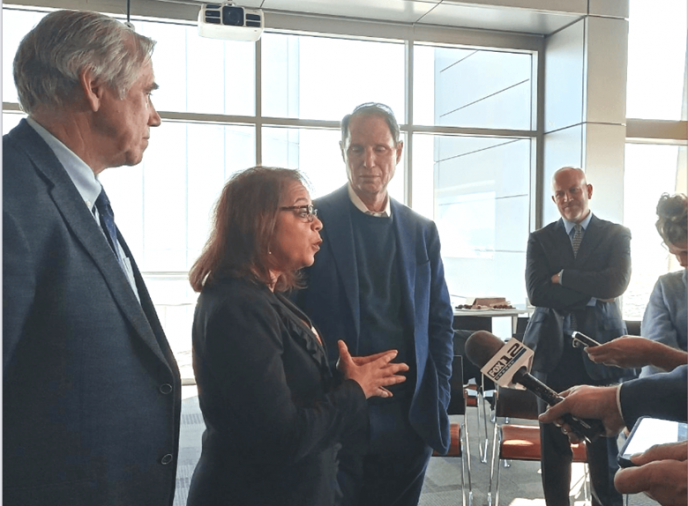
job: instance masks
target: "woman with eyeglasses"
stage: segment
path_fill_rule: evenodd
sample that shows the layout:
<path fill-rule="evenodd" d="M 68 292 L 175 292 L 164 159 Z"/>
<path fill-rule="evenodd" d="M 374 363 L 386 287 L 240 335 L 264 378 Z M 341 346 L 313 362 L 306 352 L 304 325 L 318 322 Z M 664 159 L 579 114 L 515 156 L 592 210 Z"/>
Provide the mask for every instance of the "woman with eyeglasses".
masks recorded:
<path fill-rule="evenodd" d="M 391 395 L 385 387 L 404 381 L 405 364 L 389 363 L 397 354 L 392 350 L 372 356 L 352 358 L 343 342 L 339 342 L 340 359 L 337 372 L 330 371 L 323 341 L 309 319 L 282 294 L 299 286 L 299 270 L 312 264 L 319 248 L 322 225 L 298 170 L 257 167 L 236 174 L 224 187 L 216 208 L 214 225 L 205 249 L 190 271 L 192 289 L 200 293 L 193 323 L 193 362 L 200 404 L 206 426 L 201 457 L 191 481 L 188 506 L 239 505 L 273 505 L 326 506 L 335 504 L 339 496 L 336 454 L 340 442 L 365 445 L 368 431 L 367 397 Z"/>

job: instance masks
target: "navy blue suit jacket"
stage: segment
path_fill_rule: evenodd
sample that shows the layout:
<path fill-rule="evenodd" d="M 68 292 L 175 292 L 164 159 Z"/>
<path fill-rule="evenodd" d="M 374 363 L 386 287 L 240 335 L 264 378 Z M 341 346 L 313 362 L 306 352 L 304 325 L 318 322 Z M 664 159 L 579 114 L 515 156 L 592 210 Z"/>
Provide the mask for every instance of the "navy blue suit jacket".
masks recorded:
<path fill-rule="evenodd" d="M 63 167 L 39 135 L 24 120 L 3 139 L 3 460 L 3 497 L 5 506 L 59 504 L 75 506 L 112 505 L 144 506 L 171 505 L 174 498 L 181 401 L 181 387 L 178 369 L 137 266 L 131 261 L 141 302 L 137 300 L 103 233 Z M 121 235 L 120 242 L 128 257 L 132 257 Z"/>
<path fill-rule="evenodd" d="M 622 415 L 627 427 L 632 428 L 639 417 L 644 416 L 649 416 L 662 419 L 686 422 L 688 417 L 688 365 L 682 365 L 667 373 L 660 373 L 623 383 L 621 387 L 620 396 Z"/>
<path fill-rule="evenodd" d="M 628 229 L 620 225 L 600 219 L 593 215 L 576 256 L 574 256 L 571 242 L 562 219 L 530 234 L 527 252 L 526 283 L 529 300 L 536 308 L 525 331 L 524 343 L 535 351 L 533 371 L 551 373 L 558 364 L 563 352 L 564 339 L 571 339 L 563 335 L 563 318 L 574 310 L 577 315 L 578 330 L 600 342 L 606 342 L 626 333 L 626 327 L 616 302 L 604 302 L 599 299 L 613 299 L 623 294 L 630 281 L 631 267 L 630 244 L 631 235 Z M 629 375 L 627 370 L 592 363 L 583 353 L 586 371 L 594 380 L 613 379 Z M 550 277 L 563 269 L 563 284 L 553 284 Z M 595 306 L 586 306 L 592 297 L 598 299 Z"/>
<path fill-rule="evenodd" d="M 410 412 L 410 423 L 422 439 L 435 450 L 446 454 L 450 440 L 447 410 L 450 396 L 449 380 L 453 355 L 452 330 L 453 313 L 445 280 L 438 233 L 434 223 L 392 199 L 391 206 L 401 277 L 403 312 L 406 318 L 405 324 L 412 330 L 415 353 L 416 382 Z M 337 340 L 342 339 L 346 342 L 352 355 L 357 355 L 360 323 L 359 290 L 352 223 L 349 209 L 351 205 L 346 185 L 329 195 L 314 202 L 324 226 L 321 232 L 323 243 L 313 266 L 306 270 L 307 288 L 298 293 L 297 302 L 313 320 L 328 345 L 330 363 L 335 364 L 338 357 Z"/>

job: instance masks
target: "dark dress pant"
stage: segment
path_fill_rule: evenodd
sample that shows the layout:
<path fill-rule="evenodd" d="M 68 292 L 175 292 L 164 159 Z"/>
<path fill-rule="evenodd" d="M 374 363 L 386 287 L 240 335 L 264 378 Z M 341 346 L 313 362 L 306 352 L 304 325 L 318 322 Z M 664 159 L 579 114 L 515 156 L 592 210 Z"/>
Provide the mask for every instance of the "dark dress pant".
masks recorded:
<path fill-rule="evenodd" d="M 540 424 L 541 432 L 541 467 L 544 495 L 547 506 L 569 506 L 569 494 L 571 478 L 571 465 L 573 457 L 568 437 L 562 433 L 560 428 L 552 424 Z M 618 465 L 616 461 L 618 450 L 615 438 L 600 437 L 592 443 L 586 443 L 592 493 L 592 506 L 622 506 L 623 502 L 622 496 L 616 491 L 613 482 Z M 554 372 L 548 374 L 536 373 L 535 376 L 556 391 L 560 392 L 576 385 L 601 385 L 610 383 L 596 381 L 589 377 L 585 369 L 580 349 L 571 347 L 571 339 L 567 339 L 562 358 Z M 547 404 L 538 398 L 538 407 L 540 414 L 546 410 Z"/>
<path fill-rule="evenodd" d="M 426 471 L 432 451 L 411 427 L 408 418 L 411 397 L 402 399 L 389 398 L 389 402 L 373 403 L 369 406 L 371 437 L 368 453 L 347 452 L 345 447 L 339 454 L 339 465 L 338 480 L 343 495 L 342 506 L 414 506 L 418 504 Z"/>

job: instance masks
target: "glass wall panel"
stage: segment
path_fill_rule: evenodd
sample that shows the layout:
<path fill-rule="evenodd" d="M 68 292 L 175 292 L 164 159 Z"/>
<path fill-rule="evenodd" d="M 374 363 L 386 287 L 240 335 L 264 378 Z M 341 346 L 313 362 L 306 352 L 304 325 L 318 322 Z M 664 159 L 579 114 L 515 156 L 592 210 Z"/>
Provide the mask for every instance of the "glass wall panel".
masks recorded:
<path fill-rule="evenodd" d="M 263 78 L 262 97 L 263 116 L 339 121 L 357 105 L 367 102 L 381 102 L 391 107 L 400 123 L 405 119 L 404 96 L 405 69 L 404 44 L 395 43 L 275 34 L 268 34 L 262 36 L 262 74 Z"/>
<path fill-rule="evenodd" d="M 414 47 L 414 121 L 418 124 L 483 128 L 497 128 L 530 130 L 532 109 L 531 101 L 532 89 L 531 79 L 532 71 L 532 56 L 527 54 L 480 50 L 420 46 Z"/>
<path fill-rule="evenodd" d="M 339 145 L 340 137 L 340 130 L 301 129 L 293 128 L 263 127 L 263 165 L 300 169 L 307 177 L 311 185 L 311 195 L 313 199 L 326 195 L 344 185 L 348 180 L 345 165 L 342 158 Z M 404 164 L 402 159 L 396 169 L 395 176 L 389 184 L 388 189 L 393 198 L 401 202 L 405 202 L 404 185 Z"/>
<path fill-rule="evenodd" d="M 659 3 L 652 0 L 630 0 L 627 94 L 627 117 L 632 118 L 672 120 L 686 119 L 685 89 L 686 63 L 686 40 L 688 13 L 686 0 L 663 0 Z"/>
<path fill-rule="evenodd" d="M 110 197 L 119 227 L 125 236 L 141 270 L 152 272 L 187 271 L 198 256 L 208 236 L 211 212 L 225 182 L 235 171 L 255 165 L 255 131 L 253 127 L 241 126 L 164 122 L 162 126 L 151 131 L 151 143 L 141 164 L 134 167 L 124 167 L 106 170 L 99 176 Z"/>
<path fill-rule="evenodd" d="M 633 271 L 631 282 L 623 298 L 623 315 L 626 320 L 641 320 L 651 292 L 658 277 L 663 274 L 682 268 L 668 252 L 655 228 L 657 203 L 662 193 L 688 192 L 685 185 L 686 157 L 686 148 L 677 146 L 638 144 L 627 144 L 625 155 L 624 194 L 624 225 L 631 229 L 632 237 L 631 246 Z"/>
<path fill-rule="evenodd" d="M 498 138 L 418 135 L 414 136 L 414 190 L 416 182 L 424 180 L 420 194 L 414 192 L 414 207 L 427 216 L 430 212 L 430 186 L 427 181 L 434 181 L 432 213 L 439 229 L 448 285 L 451 294 L 458 297 L 504 296 L 514 304 L 524 305 L 526 295 L 524 278 L 526 249 L 529 229 L 530 140 Z"/>
<path fill-rule="evenodd" d="M 156 80 L 161 87 L 153 95 L 154 103 L 158 110 L 165 111 L 236 115 L 255 115 L 255 42 L 224 41 L 199 37 L 196 26 L 136 21 L 135 25 L 138 32 L 157 41 L 153 55 L 153 63 Z"/>

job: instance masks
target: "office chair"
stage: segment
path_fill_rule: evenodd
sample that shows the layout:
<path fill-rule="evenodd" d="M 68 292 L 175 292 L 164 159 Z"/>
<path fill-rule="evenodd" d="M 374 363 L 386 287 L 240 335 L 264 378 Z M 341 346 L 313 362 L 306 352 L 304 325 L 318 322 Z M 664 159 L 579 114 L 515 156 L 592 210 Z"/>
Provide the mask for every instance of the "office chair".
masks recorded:
<path fill-rule="evenodd" d="M 463 371 L 462 356 L 455 355 L 452 362 L 452 375 L 450 379 L 450 402 L 447 410 L 449 415 L 462 415 L 462 421 L 458 423 L 455 422 L 450 424 L 450 431 L 451 439 L 449 451 L 446 455 L 441 455 L 433 451 L 433 456 L 457 457 L 461 458 L 461 471 L 462 505 L 472 506 L 473 500 L 471 477 L 471 469 L 470 450 L 466 420 L 466 395 L 463 380 Z M 466 490 L 465 486 L 466 478 L 468 483 L 468 502 L 466 502 Z"/>
<path fill-rule="evenodd" d="M 494 427 L 492 457 L 488 491 L 488 506 L 498 506 L 499 494 L 500 461 L 505 461 L 505 467 L 510 467 L 508 460 L 541 461 L 541 450 L 540 429 L 539 425 L 498 424 L 499 418 L 537 420 L 538 416 L 537 400 L 534 394 L 525 390 L 498 387 L 496 394 L 496 401 L 495 410 L 497 421 Z M 587 459 L 585 443 L 571 444 L 573 455 L 573 462 L 586 463 Z M 587 485 L 587 467 L 584 476 L 584 494 L 587 502 L 589 497 Z"/>

